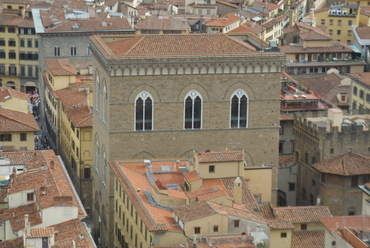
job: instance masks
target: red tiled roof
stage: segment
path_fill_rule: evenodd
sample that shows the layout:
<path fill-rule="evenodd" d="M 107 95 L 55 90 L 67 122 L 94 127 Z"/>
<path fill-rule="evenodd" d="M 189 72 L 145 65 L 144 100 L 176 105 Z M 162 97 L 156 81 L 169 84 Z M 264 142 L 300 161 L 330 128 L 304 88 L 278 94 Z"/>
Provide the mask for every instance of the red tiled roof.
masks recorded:
<path fill-rule="evenodd" d="M 25 113 L 17 111 L 7 109 L 3 108 L 0 108 L 0 132 L 26 132 L 39 131 L 40 129 L 33 115 L 29 113 Z"/>
<path fill-rule="evenodd" d="M 279 156 L 279 160 L 278 164 L 281 165 L 289 163 L 294 161 L 295 159 L 295 157 L 293 156 Z"/>
<path fill-rule="evenodd" d="M 292 244 L 291 248 L 324 248 L 325 246 L 325 231 L 322 230 L 318 231 L 310 231 L 306 230 L 304 231 L 294 231 L 292 237 Z"/>
<path fill-rule="evenodd" d="M 313 164 L 312 166 L 318 170 L 323 173 L 333 174 L 345 176 L 356 175 L 365 175 L 370 174 L 370 158 L 360 155 L 352 153 L 348 153 L 341 155 L 328 159 L 324 161 Z"/>
<path fill-rule="evenodd" d="M 230 7 L 232 7 L 236 9 L 238 8 L 238 6 L 234 4 L 230 3 L 226 1 L 220 0 L 216 0 L 216 3 L 229 6 Z"/>
<path fill-rule="evenodd" d="M 347 74 L 354 79 L 356 80 L 354 81 L 359 81 L 369 86 L 370 86 L 370 72 L 366 72 L 362 73 L 353 73 Z M 370 34 L 370 28 L 369 30 L 369 36 Z"/>
<path fill-rule="evenodd" d="M 165 56 L 198 56 L 202 55 L 207 56 L 230 55 L 241 55 L 252 54 L 255 52 L 255 48 L 235 38 L 222 34 L 173 34 L 171 35 L 147 35 L 125 36 L 112 42 L 105 43 L 104 36 L 94 36 L 91 38 L 94 42 L 98 43 L 108 56 L 142 57 Z"/>
<path fill-rule="evenodd" d="M 54 228 L 52 227 L 47 227 L 43 228 L 34 228 L 30 229 L 30 234 L 26 236 L 29 238 L 37 238 L 50 237 L 54 235 Z"/>
<path fill-rule="evenodd" d="M 77 74 L 69 59 L 47 59 L 46 58 L 45 63 L 47 67 L 51 72 L 54 76 L 65 76 L 70 75 L 72 76 Z"/>
<path fill-rule="evenodd" d="M 260 215 L 253 211 L 249 209 L 244 207 L 240 208 L 230 207 L 209 201 L 207 201 L 207 203 L 212 209 L 218 213 L 223 215 L 227 214 L 228 216 L 232 216 L 241 218 L 260 223 L 267 224 L 266 220 Z"/>
<path fill-rule="evenodd" d="M 190 28 L 188 22 L 180 19 L 172 18 L 161 18 L 161 19 L 156 16 L 146 16 L 145 19 L 139 20 L 136 25 L 135 29 L 140 30 L 176 30 L 181 31 L 186 30 Z"/>
<path fill-rule="evenodd" d="M 345 227 L 349 228 L 364 227 L 369 227 L 370 225 L 370 216 L 334 216 L 336 217 L 332 217 L 320 218 L 321 223 L 331 232 L 343 229 Z"/>
<path fill-rule="evenodd" d="M 200 163 L 219 162 L 226 162 L 239 161 L 243 161 L 244 159 L 244 155 L 242 151 L 212 151 L 208 152 L 198 153 L 194 155 L 198 158 Z"/>
<path fill-rule="evenodd" d="M 41 19 L 46 32 L 85 32 L 108 31 L 130 31 L 133 29 L 126 18 L 108 18 L 108 13 L 103 11 L 99 13 L 95 12 L 93 16 L 91 14 L 89 19 L 70 19 L 65 19 L 65 8 L 50 8 L 47 10 L 40 10 Z M 78 29 L 73 29 L 72 25 L 78 26 Z M 54 15 L 53 19 L 49 18 Z M 96 9 L 92 10 L 96 12 Z M 79 1 L 73 1 L 76 2 L 81 2 Z M 52 20 L 56 19 L 57 21 Z"/>
<path fill-rule="evenodd" d="M 15 248 L 24 247 L 23 241 L 23 237 L 18 238 L 4 241 L 1 242 L 0 247 L 3 248 Z"/>
<path fill-rule="evenodd" d="M 9 184 L 9 194 L 11 194 L 27 190 L 34 190 L 39 207 L 43 209 L 59 205 L 71 205 L 78 208 L 78 214 L 81 216 L 85 216 L 85 212 L 81 207 L 71 185 L 67 178 L 66 173 L 59 161 L 53 150 L 43 150 L 30 160 L 26 162 L 27 171 L 17 175 L 14 178 L 14 182 Z M 45 185 L 45 190 L 40 189 Z M 42 193 L 46 190 L 46 194 Z"/>
<path fill-rule="evenodd" d="M 75 241 L 76 248 L 88 248 L 95 247 L 94 241 L 91 238 L 90 234 L 87 230 L 86 225 L 78 219 L 74 219 L 72 220 L 55 225 L 51 226 L 56 231 L 57 235 L 55 235 L 55 244 L 52 248 L 59 248 L 72 247 L 72 241 Z"/>
<path fill-rule="evenodd" d="M 298 206 L 296 207 L 274 207 L 272 208 L 274 216 L 279 219 L 292 221 L 290 222 L 295 223 L 306 223 L 317 222 L 321 221 L 318 219 L 325 217 L 330 217 L 332 216 L 328 207 L 326 206 Z"/>
<path fill-rule="evenodd" d="M 309 31 L 299 34 L 300 38 L 303 40 L 310 40 L 308 41 L 317 40 L 332 40 L 331 36 L 325 33 L 320 33 L 313 31 Z"/>
<path fill-rule="evenodd" d="M 0 102 L 3 102 L 10 98 L 17 98 L 25 100 L 29 102 L 30 100 L 27 94 L 17 91 L 9 87 L 0 87 Z"/>
<path fill-rule="evenodd" d="M 269 219 L 268 222 L 269 227 L 272 229 L 279 230 L 294 229 L 294 227 L 291 221 L 280 219 Z"/>
<path fill-rule="evenodd" d="M 184 176 L 188 182 L 191 182 L 201 179 L 201 178 L 196 171 L 190 171 L 192 172 L 185 173 Z"/>
<path fill-rule="evenodd" d="M 20 230 L 25 228 L 25 214 L 29 214 L 29 222 L 31 223 L 31 227 L 42 223 L 42 221 L 41 216 L 36 203 L 31 203 L 33 204 L 25 205 L 11 209 L 6 209 L 1 213 L 0 214 L 0 221 L 2 222 L 6 220 L 9 220 L 11 224 L 12 228 L 13 231 L 16 232 Z"/>
<path fill-rule="evenodd" d="M 267 10 L 271 11 L 277 9 L 279 6 L 277 4 L 270 2 L 259 1 L 255 1 L 254 0 L 253 5 L 256 4 L 263 5 Z"/>
<path fill-rule="evenodd" d="M 206 26 L 211 27 L 224 27 L 232 24 L 240 20 L 241 19 L 240 17 L 233 14 L 229 14 L 222 16 L 216 19 L 206 22 Z"/>
<path fill-rule="evenodd" d="M 37 155 L 41 153 L 41 151 L 24 151 L 20 152 L 0 152 L 0 156 L 1 155 L 10 160 L 10 165 L 18 165 L 25 164 L 32 159 Z"/>
<path fill-rule="evenodd" d="M 191 221 L 218 214 L 208 203 L 207 201 L 199 201 L 194 203 L 177 207 L 173 209 L 174 214 L 175 214 L 185 223 Z"/>

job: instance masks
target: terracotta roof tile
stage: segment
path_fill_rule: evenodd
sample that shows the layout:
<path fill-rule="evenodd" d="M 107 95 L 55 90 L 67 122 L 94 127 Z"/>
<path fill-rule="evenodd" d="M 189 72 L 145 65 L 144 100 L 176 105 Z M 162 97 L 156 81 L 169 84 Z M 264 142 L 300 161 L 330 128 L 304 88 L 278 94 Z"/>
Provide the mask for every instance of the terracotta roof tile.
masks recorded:
<path fill-rule="evenodd" d="M 0 245 L 1 248 L 15 248 L 24 247 L 23 241 L 23 237 L 19 237 L 21 238 L 18 238 L 10 240 L 2 241 Z"/>
<path fill-rule="evenodd" d="M 25 100 L 29 102 L 30 100 L 27 94 L 17 91 L 9 87 L 0 87 L 0 102 L 3 102 L 7 100 L 7 99 L 16 98 L 17 98 Z"/>
<path fill-rule="evenodd" d="M 331 73 L 326 75 L 318 77 L 302 79 L 301 82 L 303 86 L 309 88 L 313 91 L 320 97 L 326 101 L 337 106 L 345 106 L 349 105 L 349 98 L 348 96 L 346 102 L 339 102 L 338 96 L 337 98 L 338 93 L 350 94 L 351 86 L 344 85 L 340 84 L 345 77 L 334 73 Z"/>
<path fill-rule="evenodd" d="M 320 222 L 320 218 L 326 217 L 330 217 L 332 216 L 328 207 L 326 206 L 298 206 L 296 207 L 274 207 L 272 208 L 274 216 L 279 219 L 292 221 L 290 222 L 295 223 L 303 223 Z"/>
<path fill-rule="evenodd" d="M 146 167 L 144 162 L 117 162 L 115 163 L 108 163 L 114 173 L 135 207 L 148 228 L 151 230 L 169 230 L 180 231 L 181 229 L 179 226 L 175 225 L 175 221 L 173 218 L 173 211 L 157 207 L 150 204 L 143 190 L 138 191 L 137 189 L 147 189 L 152 188 L 152 186 L 146 175 Z M 175 161 L 151 161 L 151 167 L 149 170 L 154 181 L 158 181 L 162 186 L 173 183 L 175 184 L 179 184 L 182 176 L 182 184 L 184 180 L 180 167 L 185 165 L 185 161 L 178 162 L 174 160 Z M 178 198 L 182 198 L 184 195 L 180 192 L 171 192 L 171 194 Z M 170 169 L 172 173 L 168 172 L 160 173 L 164 169 Z"/>
<path fill-rule="evenodd" d="M 320 218 L 321 223 L 329 230 L 327 231 L 333 232 L 339 230 L 340 230 L 346 227 L 348 228 L 365 227 L 369 227 L 370 225 L 370 216 L 334 216 L 336 217 L 332 217 Z"/>
<path fill-rule="evenodd" d="M 289 163 L 295 161 L 295 160 L 294 156 L 279 156 L 279 160 L 278 164 L 281 165 Z"/>
<path fill-rule="evenodd" d="M 332 40 L 331 36 L 325 33 L 321 33 L 313 31 L 309 31 L 299 34 L 300 38 L 303 40 L 311 40 L 309 41 L 316 40 Z"/>
<path fill-rule="evenodd" d="M 65 19 L 65 8 L 51 8 L 48 10 L 40 10 L 41 19 L 46 32 L 81 32 L 112 31 L 116 32 L 121 31 L 131 31 L 132 27 L 131 26 L 126 18 L 109 18 L 107 13 L 103 11 L 99 13 L 96 12 L 96 9 L 93 9 L 94 14 L 89 16 L 89 18 L 85 19 L 70 19 Z M 71 25 L 77 26 L 79 28 L 73 29 Z M 84 3 L 83 1 L 73 1 L 78 2 Z M 53 15 L 53 19 L 49 18 Z M 71 11 L 69 8 L 67 11 Z"/>
<path fill-rule="evenodd" d="M 207 204 L 215 211 L 220 214 L 225 214 L 225 212 L 228 216 L 232 216 L 241 218 L 260 223 L 267 224 L 266 220 L 260 215 L 256 212 L 244 207 L 240 208 L 230 207 L 222 205 L 207 200 Z"/>
<path fill-rule="evenodd" d="M 209 205 L 207 201 L 199 201 L 194 203 L 174 208 L 173 211 L 184 223 L 195 220 L 214 215 L 218 214 L 216 210 L 215 210 Z M 226 213 L 222 214 L 226 216 Z"/>
<path fill-rule="evenodd" d="M 220 0 L 216 0 L 216 2 L 217 4 L 226 5 L 230 7 L 232 7 L 236 9 L 238 9 L 238 6 L 227 1 Z"/>
<path fill-rule="evenodd" d="M 31 224 L 31 226 L 37 225 L 42 223 L 42 221 L 41 216 L 36 203 L 32 203 L 34 204 L 24 205 L 16 208 L 10 209 L 6 209 L 1 213 L 0 211 L 0 221 L 2 221 L 9 220 L 11 224 L 13 231 L 16 232 L 20 230 L 25 228 L 25 214 L 29 214 L 29 221 Z"/>
<path fill-rule="evenodd" d="M 35 157 L 35 155 L 39 154 L 42 152 L 40 151 L 24 151 L 20 152 L 9 152 L 3 153 L 5 152 L 0 152 L 0 156 L 1 155 L 10 160 L 10 165 L 24 165 L 29 161 Z"/>
<path fill-rule="evenodd" d="M 362 156 L 357 154 L 351 153 L 347 153 L 342 155 L 341 155 L 328 159 L 324 161 L 313 164 L 312 166 L 318 170 L 323 173 L 333 174 L 345 176 L 356 175 L 363 175 L 370 174 L 370 158 Z"/>
<path fill-rule="evenodd" d="M 192 172 L 184 173 L 184 176 L 188 182 L 191 182 L 196 181 L 201 179 L 201 178 L 197 172 L 195 171 L 190 171 Z"/>
<path fill-rule="evenodd" d="M 242 151 L 212 151 L 208 152 L 198 153 L 194 155 L 199 159 L 200 164 L 201 163 L 216 162 L 226 162 L 239 161 L 243 161 L 244 159 L 244 155 Z"/>
<path fill-rule="evenodd" d="M 72 247 L 72 241 L 75 241 L 75 248 L 89 248 L 96 247 L 94 242 L 91 237 L 84 223 L 82 223 L 79 219 L 75 219 L 52 226 L 50 227 L 54 228 L 57 234 L 55 236 L 55 245 L 52 247 L 59 248 Z"/>
<path fill-rule="evenodd" d="M 309 231 L 305 230 L 307 231 L 294 231 L 292 237 L 292 248 L 324 248 L 325 246 L 325 231 Z"/>
<path fill-rule="evenodd" d="M 250 54 L 255 52 L 255 48 L 235 38 L 222 34 L 174 34 L 168 35 L 148 35 L 126 36 L 122 36 L 123 38 L 113 42 L 104 43 L 104 37 L 93 36 L 92 39 L 98 43 L 100 43 L 105 51 L 112 56 L 138 57 L 147 56 L 196 56 L 205 55 L 209 56 L 228 55 L 234 54 L 235 55 Z M 109 49 L 105 48 L 106 45 Z"/>
<path fill-rule="evenodd" d="M 172 18 L 159 18 L 156 16 L 148 16 L 144 18 L 146 19 L 139 20 L 136 25 L 135 29 L 138 30 L 174 30 L 181 31 L 186 30 L 190 28 L 188 22 L 180 19 Z"/>
<path fill-rule="evenodd" d="M 279 6 L 276 4 L 272 2 L 256 1 L 254 1 L 253 4 L 257 4 L 265 6 L 265 8 L 269 10 L 270 11 L 277 9 Z"/>
<path fill-rule="evenodd" d="M 232 24 L 242 19 L 240 17 L 233 14 L 228 14 L 223 16 L 222 16 L 216 19 L 206 22 L 206 26 L 211 27 L 224 27 Z"/>
<path fill-rule="evenodd" d="M 17 111 L 7 109 L 3 108 L 0 108 L 0 132 L 24 132 L 39 131 L 40 129 L 33 115 L 29 113 L 25 113 Z"/>
<path fill-rule="evenodd" d="M 280 219 L 270 219 L 269 221 L 268 219 L 268 224 L 271 229 L 279 230 L 294 229 L 294 227 L 291 221 Z"/>
<path fill-rule="evenodd" d="M 58 76 L 77 75 L 77 74 L 69 59 L 47 59 L 46 58 L 45 63 L 47 67 L 51 72 L 54 76 Z"/>
<path fill-rule="evenodd" d="M 359 81 L 367 85 L 368 86 L 370 86 L 370 72 L 366 72 L 362 73 L 353 73 L 347 74 L 356 81 Z M 369 36 L 370 34 L 370 28 L 369 30 Z"/>
<path fill-rule="evenodd" d="M 26 236 L 29 238 L 35 238 L 52 237 L 54 234 L 54 228 L 52 227 L 47 227 L 43 228 L 34 228 L 30 229 L 30 234 Z"/>
<path fill-rule="evenodd" d="M 14 182 L 9 184 L 9 194 L 11 194 L 27 190 L 34 190 L 38 204 L 41 209 L 48 208 L 53 206 L 70 205 L 77 207 L 80 216 L 85 216 L 85 212 L 81 207 L 69 181 L 66 176 L 66 172 L 63 168 L 53 150 L 43 150 L 42 152 L 37 154 L 30 160 L 26 162 L 27 171 L 17 175 L 14 178 Z M 46 189 L 40 190 L 43 185 Z M 47 194 L 42 194 L 44 190 Z"/>

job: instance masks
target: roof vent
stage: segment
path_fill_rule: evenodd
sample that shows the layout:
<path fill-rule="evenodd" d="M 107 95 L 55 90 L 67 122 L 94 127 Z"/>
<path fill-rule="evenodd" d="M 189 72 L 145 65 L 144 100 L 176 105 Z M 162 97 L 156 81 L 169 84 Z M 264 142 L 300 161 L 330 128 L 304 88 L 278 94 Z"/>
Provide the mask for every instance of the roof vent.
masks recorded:
<path fill-rule="evenodd" d="M 151 161 L 149 160 L 144 160 L 145 166 L 147 168 L 152 168 Z"/>

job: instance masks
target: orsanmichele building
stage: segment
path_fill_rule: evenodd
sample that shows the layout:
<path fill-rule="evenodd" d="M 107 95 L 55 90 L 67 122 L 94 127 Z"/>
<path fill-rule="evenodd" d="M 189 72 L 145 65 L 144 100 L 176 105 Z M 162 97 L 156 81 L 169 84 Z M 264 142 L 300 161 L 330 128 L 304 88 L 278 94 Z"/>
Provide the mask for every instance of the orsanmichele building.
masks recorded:
<path fill-rule="evenodd" d="M 280 53 L 261 53 L 245 42 L 222 34 L 181 34 L 177 35 L 140 35 L 122 36 L 118 35 L 96 36 L 91 37 L 91 47 L 94 57 L 94 102 L 93 121 L 95 152 L 93 193 L 95 198 L 94 213 L 95 235 L 105 248 L 113 239 L 113 213 L 114 209 L 112 187 L 107 162 L 118 159 L 140 159 L 189 157 L 195 152 L 208 150 L 245 150 L 245 166 L 276 166 L 278 162 L 280 87 L 281 72 L 285 63 L 285 56 Z M 276 203 L 276 168 L 272 180 L 272 202 Z"/>

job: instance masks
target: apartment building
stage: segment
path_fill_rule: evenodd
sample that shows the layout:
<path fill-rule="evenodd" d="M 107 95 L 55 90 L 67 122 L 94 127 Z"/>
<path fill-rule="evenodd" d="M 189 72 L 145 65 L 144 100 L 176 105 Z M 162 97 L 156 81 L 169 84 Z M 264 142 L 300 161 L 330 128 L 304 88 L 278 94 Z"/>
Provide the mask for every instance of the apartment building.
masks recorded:
<path fill-rule="evenodd" d="M 283 34 L 280 38 L 280 51 L 286 54 L 287 61 L 286 66 L 286 72 L 289 74 L 299 74 L 324 73 L 333 68 L 337 69 L 341 73 L 359 73 L 364 71 L 365 62 L 360 58 L 356 57 L 355 51 L 345 43 L 334 40 L 331 36 L 320 29 L 303 23 L 296 23 L 296 24 L 283 30 Z"/>
<path fill-rule="evenodd" d="M 92 204 L 92 189 L 91 169 L 93 154 L 92 129 L 92 111 L 91 106 L 93 97 L 92 88 L 91 64 L 80 62 L 73 63 L 67 59 L 58 59 L 56 60 L 46 60 L 47 71 L 43 73 L 44 84 L 47 86 L 45 90 L 46 108 L 45 123 L 46 121 L 46 137 L 55 150 L 62 156 L 73 183 L 82 200 L 85 207 L 90 215 Z"/>
<path fill-rule="evenodd" d="M 0 12 L 0 32 L 1 36 L 0 41 L 0 87 L 12 87 L 12 88 L 25 93 L 33 93 L 38 90 L 37 84 L 38 80 L 38 38 L 35 31 L 30 5 L 31 1 L 3 1 L 3 8 Z"/>
<path fill-rule="evenodd" d="M 27 94 L 16 91 L 8 87 L 0 87 L 0 118 L 1 122 L 0 129 L 0 150 L 6 151 L 25 150 L 35 150 L 35 133 L 40 130 L 40 129 L 32 113 L 32 108 L 30 104 L 30 100 Z"/>
<path fill-rule="evenodd" d="M 352 25 L 359 26 L 360 20 L 360 8 L 358 4 L 354 3 L 355 4 L 346 4 L 332 5 L 328 8 L 323 8 L 315 11 L 315 16 L 317 19 L 317 25 L 325 26 L 326 28 L 325 32 L 331 36 L 333 40 L 345 43 L 349 45 L 353 44 Z"/>
<path fill-rule="evenodd" d="M 370 105 L 370 73 L 357 73 L 353 74 L 348 75 L 351 80 L 351 103 L 350 105 L 351 113 L 358 114 L 365 114 L 369 113 Z"/>

